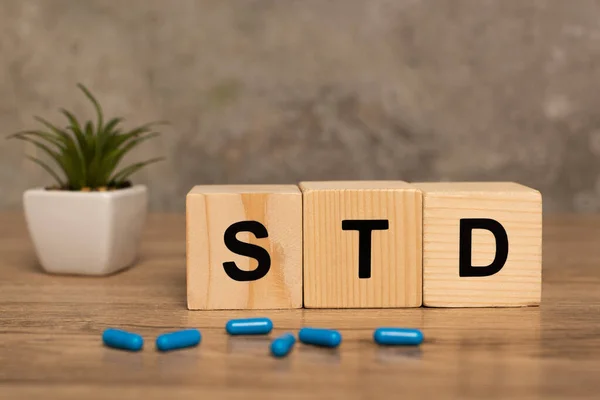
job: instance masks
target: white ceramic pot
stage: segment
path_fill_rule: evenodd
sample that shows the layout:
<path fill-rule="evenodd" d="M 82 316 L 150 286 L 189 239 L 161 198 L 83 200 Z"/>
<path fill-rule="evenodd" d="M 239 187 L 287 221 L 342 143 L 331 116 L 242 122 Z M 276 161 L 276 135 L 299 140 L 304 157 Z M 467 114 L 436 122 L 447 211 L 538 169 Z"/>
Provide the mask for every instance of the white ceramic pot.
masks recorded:
<path fill-rule="evenodd" d="M 131 266 L 137 259 L 141 234 L 147 214 L 147 188 L 143 185 L 137 185 L 127 188 L 113 191 L 101 192 L 51 191 L 40 188 L 27 190 L 23 196 L 24 210 L 30 236 L 34 245 L 37 257 L 41 265 L 47 272 L 57 274 L 94 275 L 107 275 Z"/>

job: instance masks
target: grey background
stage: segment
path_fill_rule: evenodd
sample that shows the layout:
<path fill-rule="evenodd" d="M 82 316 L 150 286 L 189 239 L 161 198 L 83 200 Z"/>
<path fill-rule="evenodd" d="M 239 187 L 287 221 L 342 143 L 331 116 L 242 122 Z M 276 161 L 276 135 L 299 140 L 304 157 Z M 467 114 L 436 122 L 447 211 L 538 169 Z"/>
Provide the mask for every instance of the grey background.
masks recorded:
<path fill-rule="evenodd" d="M 75 85 L 80 81 L 89 87 L 100 100 L 108 116 L 125 116 L 127 127 L 162 118 L 172 122 L 159 138 L 136 150 L 127 161 L 164 155 L 168 159 L 134 175 L 135 182 L 149 184 L 153 211 L 183 211 L 185 195 L 194 184 L 231 183 L 294 183 L 301 180 L 376 179 L 429 180 L 513 180 L 543 191 L 545 211 L 600 212 L 600 1 L 567 0 L 236 0 L 226 1 L 160 0 L 0 0 L 0 135 L 38 126 L 32 115 L 41 115 L 55 122 L 63 121 L 57 109 L 62 106 L 88 118 L 93 112 Z M 46 173 L 23 156 L 36 153 L 33 147 L 2 138 L 0 145 L 0 209 L 19 209 L 25 188 L 52 183 Z"/>

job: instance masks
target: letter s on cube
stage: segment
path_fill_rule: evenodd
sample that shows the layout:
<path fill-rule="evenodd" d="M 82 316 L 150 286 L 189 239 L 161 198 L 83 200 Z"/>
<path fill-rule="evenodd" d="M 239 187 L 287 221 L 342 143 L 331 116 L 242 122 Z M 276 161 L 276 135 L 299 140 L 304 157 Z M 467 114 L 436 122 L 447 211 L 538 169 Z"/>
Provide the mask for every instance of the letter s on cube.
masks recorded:
<path fill-rule="evenodd" d="M 192 188 L 186 197 L 186 225 L 187 301 L 189 310 L 264 309 L 302 308 L 302 195 L 297 185 L 200 185 Z"/>
<path fill-rule="evenodd" d="M 508 182 L 441 182 L 437 183 L 413 183 L 423 191 L 423 305 L 435 307 L 502 307 L 539 305 L 541 300 L 542 244 L 542 199 L 539 191 L 516 183 Z"/>

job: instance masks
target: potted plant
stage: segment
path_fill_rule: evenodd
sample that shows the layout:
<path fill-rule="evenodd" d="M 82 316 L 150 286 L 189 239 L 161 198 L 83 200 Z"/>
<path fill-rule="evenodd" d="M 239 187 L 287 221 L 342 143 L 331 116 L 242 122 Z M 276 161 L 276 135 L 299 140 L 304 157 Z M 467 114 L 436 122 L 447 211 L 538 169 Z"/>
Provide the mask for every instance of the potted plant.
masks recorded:
<path fill-rule="evenodd" d="M 69 123 L 62 129 L 42 118 L 35 117 L 43 126 L 44 130 L 27 130 L 10 135 L 9 139 L 23 140 L 30 143 L 47 155 L 57 165 L 57 169 L 51 167 L 48 163 L 37 157 L 27 157 L 47 172 L 55 181 L 55 185 L 28 189 L 23 196 L 23 206 L 28 229 L 38 259 L 45 272 L 56 274 L 95 275 L 107 275 L 131 266 L 137 258 L 141 233 L 147 213 L 147 187 L 143 185 L 131 185 L 130 176 L 149 164 L 159 161 L 162 157 L 136 163 L 117 169 L 124 156 L 141 143 L 158 135 L 152 128 L 157 122 L 146 124 L 123 132 L 119 125 L 124 119 L 115 117 L 105 122 L 101 105 L 85 86 L 77 84 L 95 108 L 98 120 L 81 122 L 70 112 L 64 109 L 60 110 Z"/>

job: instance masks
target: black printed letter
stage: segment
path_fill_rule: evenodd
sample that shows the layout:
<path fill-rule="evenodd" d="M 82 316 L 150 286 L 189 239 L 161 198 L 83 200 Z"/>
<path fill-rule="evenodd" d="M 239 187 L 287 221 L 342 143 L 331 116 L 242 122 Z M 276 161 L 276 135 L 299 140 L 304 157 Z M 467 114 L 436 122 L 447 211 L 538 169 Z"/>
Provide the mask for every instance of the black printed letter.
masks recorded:
<path fill-rule="evenodd" d="M 371 278 L 371 232 L 374 230 L 385 230 L 389 229 L 389 224 L 388 220 L 342 220 L 342 230 L 355 230 L 359 231 L 359 278 Z"/>
<path fill-rule="evenodd" d="M 508 239 L 506 231 L 501 224 L 492 219 L 460 219 L 459 248 L 459 277 L 481 277 L 494 275 L 502 269 L 508 257 Z M 487 266 L 478 266 L 476 267 L 472 265 L 472 229 L 484 229 L 489 231 L 494 235 L 496 242 L 496 252 L 495 257 L 491 264 Z"/>
<path fill-rule="evenodd" d="M 252 271 L 246 271 L 240 270 L 234 262 L 228 262 L 222 263 L 225 271 L 229 277 L 237 281 L 252 281 L 257 280 L 265 276 L 270 269 L 271 261 L 269 254 L 265 249 L 259 246 L 242 242 L 236 238 L 236 234 L 243 231 L 247 231 L 253 233 L 257 239 L 268 237 L 268 233 L 264 225 L 256 221 L 242 221 L 233 224 L 225 231 L 224 238 L 224 242 L 228 249 L 235 253 L 253 258 L 258 261 L 258 265 L 256 269 Z"/>

